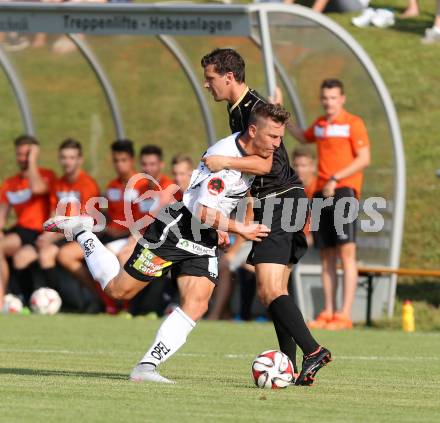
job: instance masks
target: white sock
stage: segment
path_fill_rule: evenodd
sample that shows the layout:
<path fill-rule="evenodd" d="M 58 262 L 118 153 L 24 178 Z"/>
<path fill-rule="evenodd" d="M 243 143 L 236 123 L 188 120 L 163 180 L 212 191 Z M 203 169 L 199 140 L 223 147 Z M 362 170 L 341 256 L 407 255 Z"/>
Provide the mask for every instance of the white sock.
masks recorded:
<path fill-rule="evenodd" d="M 87 266 L 94 279 L 99 282 L 103 290 L 108 284 L 120 271 L 120 264 L 116 256 L 102 244 L 95 234 L 89 231 L 84 231 L 78 235 L 76 239 L 84 251 L 84 255 Z"/>
<path fill-rule="evenodd" d="M 164 362 L 168 359 L 184 345 L 189 334 L 197 324 L 178 307 L 164 320 L 157 333 L 155 340 L 150 348 L 141 360 L 140 363 L 150 363 L 156 366 Z"/>

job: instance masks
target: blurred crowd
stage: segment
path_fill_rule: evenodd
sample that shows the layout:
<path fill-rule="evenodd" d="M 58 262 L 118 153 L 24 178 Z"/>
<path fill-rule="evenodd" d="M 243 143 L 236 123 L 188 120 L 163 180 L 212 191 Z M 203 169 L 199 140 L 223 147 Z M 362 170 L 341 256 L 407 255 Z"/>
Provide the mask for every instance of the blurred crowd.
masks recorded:
<path fill-rule="evenodd" d="M 97 182 L 83 168 L 84 157 L 81 143 L 73 138 L 66 139 L 60 143 L 58 151 L 59 171 L 39 167 L 40 146 L 37 138 L 23 134 L 15 139 L 14 143 L 18 173 L 5 179 L 0 187 L 0 310 L 5 293 L 11 293 L 27 304 L 33 292 L 42 286 L 57 290 L 63 300 L 63 310 L 79 312 L 103 312 L 114 314 L 124 311 L 134 315 L 153 312 L 160 316 L 178 302 L 175 283 L 171 278 L 165 277 L 158 283 L 149 286 L 130 302 L 117 302 L 106 295 L 93 279 L 83 262 L 83 253 L 77 242 L 67 242 L 61 234 L 42 232 L 42 223 L 57 211 L 69 215 L 85 212 L 87 201 L 90 207 L 100 207 L 94 198 L 104 197 L 108 202 L 98 210 L 106 216 L 106 228 L 98 234 L 100 238 L 118 257 L 123 265 L 131 253 L 136 240 L 125 223 L 128 206 L 135 222 L 144 222 L 138 228 L 141 232 L 146 229 L 145 216 L 151 215 L 158 194 L 172 184 L 176 184 L 179 189 L 174 195 L 176 201 L 180 201 L 183 193 L 189 184 L 194 164 L 189 156 L 182 154 L 175 155 L 170 163 L 172 178 L 164 173 L 165 164 L 161 147 L 153 145 L 142 146 L 136 159 L 133 141 L 126 139 L 118 140 L 111 144 L 110 149 L 115 177 L 101 190 Z M 234 317 L 244 320 L 253 318 L 252 309 L 255 293 L 255 280 L 253 267 L 245 262 L 251 246 L 249 241 L 231 238 L 231 248 L 221 254 L 219 269 L 221 281 L 208 315 L 208 319 L 228 319 Z M 308 197 L 312 198 L 316 184 L 316 161 L 314 151 L 307 146 L 299 146 L 291 155 L 292 165 L 304 183 Z M 238 314 L 234 315 L 231 310 L 231 299 L 237 286 L 240 292 Z M 152 180 L 144 178 L 129 179 L 139 172 L 150 176 Z M 15 217 L 9 216 L 11 210 L 15 210 Z M 309 243 L 313 243 L 311 236 L 307 234 Z"/>
<path fill-rule="evenodd" d="M 60 214 L 73 215 L 83 212 L 93 213 L 92 208 L 104 213 L 106 218 L 105 229 L 99 233 L 102 241 L 124 262 L 131 253 L 136 240 L 129 230 L 128 215 L 132 216 L 134 222 L 142 222 L 137 229 L 141 234 L 148 224 L 146 217 L 150 216 L 160 191 L 176 183 L 175 201 L 180 200 L 183 192 L 188 186 L 194 165 L 189 156 L 179 154 L 173 157 L 171 164 L 173 179 L 162 172 L 165 166 L 161 148 L 154 145 L 143 146 L 139 153 L 139 167 L 137 163 L 133 141 L 126 139 L 116 141 L 110 146 L 115 177 L 101 190 L 98 184 L 83 168 L 83 156 L 81 143 L 70 137 L 59 144 L 58 156 L 60 169 L 58 177 L 53 170 L 42 168 L 38 165 L 40 147 L 37 138 L 24 134 L 14 140 L 16 159 L 19 172 L 3 181 L 0 192 L 0 308 L 5 293 L 10 292 L 27 303 L 33 291 L 43 286 L 57 290 L 62 298 L 65 309 L 81 311 L 116 313 L 123 309 L 135 314 L 148 311 L 163 312 L 167 298 L 172 299 L 172 286 L 169 294 L 161 292 L 155 296 L 150 293 L 147 305 L 142 303 L 142 298 L 136 298 L 132 304 L 120 304 L 110 299 L 98 287 L 83 263 L 83 253 L 77 243 L 69 243 L 59 234 L 42 232 L 42 223 L 56 211 Z M 15 221 L 8 221 L 8 216 L 12 208 L 15 212 Z M 132 178 L 142 171 L 143 177 Z M 157 284 L 167 288 L 167 283 Z"/>

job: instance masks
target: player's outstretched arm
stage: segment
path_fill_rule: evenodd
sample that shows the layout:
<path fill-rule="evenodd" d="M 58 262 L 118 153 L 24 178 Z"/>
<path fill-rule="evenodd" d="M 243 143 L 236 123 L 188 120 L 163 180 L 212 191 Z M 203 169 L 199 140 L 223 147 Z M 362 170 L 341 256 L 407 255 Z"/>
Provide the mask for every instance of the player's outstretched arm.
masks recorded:
<path fill-rule="evenodd" d="M 307 140 L 304 134 L 304 131 L 295 122 L 291 121 L 289 121 L 286 126 L 286 127 L 290 134 L 302 144 L 303 144 L 307 143 Z"/>
<path fill-rule="evenodd" d="M 246 239 L 252 241 L 260 241 L 267 236 L 270 231 L 265 225 L 252 223 L 246 224 L 240 222 L 232 219 L 230 219 L 217 210 L 200 204 L 198 211 L 198 218 L 200 219 L 201 223 L 209 226 L 215 229 L 232 233 L 243 236 Z"/>
<path fill-rule="evenodd" d="M 218 172 L 224 169 L 234 169 L 241 172 L 256 175 L 264 175 L 270 172 L 272 166 L 273 154 L 268 158 L 263 158 L 256 155 L 252 155 L 244 157 L 233 157 L 227 156 L 214 155 L 202 158 L 202 160 L 211 172 Z"/>

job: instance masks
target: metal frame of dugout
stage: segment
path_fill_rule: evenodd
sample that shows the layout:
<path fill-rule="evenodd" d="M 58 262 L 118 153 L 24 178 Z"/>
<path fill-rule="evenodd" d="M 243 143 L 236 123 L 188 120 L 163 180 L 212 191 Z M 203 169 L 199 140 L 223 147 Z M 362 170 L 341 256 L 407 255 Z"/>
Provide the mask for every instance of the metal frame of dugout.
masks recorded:
<path fill-rule="evenodd" d="M 304 114 L 297 88 L 279 59 L 274 55 L 271 37 L 271 14 L 300 18 L 315 26 L 325 29 L 350 51 L 361 65 L 371 81 L 383 106 L 392 140 L 394 172 L 393 208 L 390 235 L 389 256 L 387 266 L 398 269 L 403 230 L 405 195 L 405 163 L 400 129 L 395 109 L 388 91 L 379 73 L 367 54 L 351 35 L 332 20 L 307 8 L 295 5 L 289 6 L 271 3 L 261 4 L 232 5 L 172 4 L 75 4 L 25 3 L 0 3 L 0 32 L 47 33 L 61 33 L 68 34 L 94 72 L 106 98 L 113 120 L 116 136 L 124 137 L 124 127 L 115 93 L 103 69 L 87 43 L 76 37 L 75 32 L 90 35 L 114 35 L 119 34 L 157 37 L 172 54 L 183 70 L 197 98 L 204 124 L 208 145 L 216 141 L 216 133 L 209 105 L 201 87 L 201 82 L 177 40 L 178 36 L 235 36 L 246 37 L 261 49 L 268 95 L 275 92 L 277 74 L 284 86 L 297 121 L 303 128 L 306 124 Z M 7 55 L 0 48 L 0 64 L 11 86 L 21 113 L 24 128 L 30 135 L 34 133 L 32 115 L 24 89 Z M 387 307 L 388 317 L 393 314 L 397 276 L 393 274 L 389 280 Z M 301 264 L 295 271 L 297 281 L 302 280 Z M 319 265 L 311 273 L 319 274 Z"/>

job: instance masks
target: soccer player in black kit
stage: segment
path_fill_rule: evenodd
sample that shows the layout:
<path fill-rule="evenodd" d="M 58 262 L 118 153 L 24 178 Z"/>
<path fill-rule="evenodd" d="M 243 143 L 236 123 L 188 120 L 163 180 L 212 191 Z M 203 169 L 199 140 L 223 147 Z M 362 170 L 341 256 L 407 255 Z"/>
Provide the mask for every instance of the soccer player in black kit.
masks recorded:
<path fill-rule="evenodd" d="M 290 205 L 288 226 L 293 227 L 296 221 L 298 205 L 307 203 L 302 183 L 290 165 L 288 154 L 282 141 L 278 148 L 274 149 L 267 160 L 254 155 L 241 158 L 221 156 L 211 156 L 205 160 L 205 164 L 213 171 L 229 168 L 257 175 L 251 189 L 252 196 L 260 204 L 254 206 L 254 220 L 270 227 L 271 233 L 260 243 L 254 243 L 247 262 L 255 266 L 258 294 L 261 301 L 271 314 L 281 350 L 288 355 L 294 365 L 295 373 L 298 373 L 296 362 L 296 344 L 300 347 L 304 354 L 301 373 L 296 377 L 295 385 L 311 385 L 318 370 L 331 360 L 331 353 L 313 338 L 294 299 L 288 292 L 288 283 L 291 265 L 297 263 L 307 250 L 307 243 L 302 229 L 294 232 L 285 230 L 286 225 L 283 209 Z M 250 113 L 257 104 L 266 100 L 254 90 L 250 89 L 245 82 L 245 63 L 241 56 L 232 49 L 216 49 L 202 58 L 201 63 L 204 70 L 205 86 L 211 93 L 215 101 L 226 101 L 231 132 L 242 132 L 247 129 Z M 273 213 L 266 212 L 272 220 L 268 222 L 263 210 L 273 207 Z M 302 214 L 304 227 L 307 212 Z"/>

